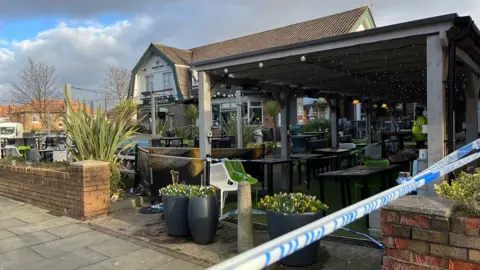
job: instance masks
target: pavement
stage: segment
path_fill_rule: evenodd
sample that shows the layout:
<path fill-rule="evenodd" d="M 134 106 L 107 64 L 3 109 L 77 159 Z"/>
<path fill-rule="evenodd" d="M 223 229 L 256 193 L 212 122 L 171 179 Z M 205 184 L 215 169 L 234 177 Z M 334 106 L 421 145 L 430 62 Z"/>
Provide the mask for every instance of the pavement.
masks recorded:
<path fill-rule="evenodd" d="M 0 197 L 0 270 L 20 269 L 25 270 L 33 269 L 38 270 L 48 269 L 69 270 L 81 269 L 86 270 L 106 269 L 127 270 L 161 270 L 168 269 L 199 270 L 204 268 L 189 257 L 162 251 L 141 241 L 131 239 L 103 230 L 98 230 L 81 221 L 62 216 L 56 216 L 43 209 L 9 199 L 4 197 Z"/>

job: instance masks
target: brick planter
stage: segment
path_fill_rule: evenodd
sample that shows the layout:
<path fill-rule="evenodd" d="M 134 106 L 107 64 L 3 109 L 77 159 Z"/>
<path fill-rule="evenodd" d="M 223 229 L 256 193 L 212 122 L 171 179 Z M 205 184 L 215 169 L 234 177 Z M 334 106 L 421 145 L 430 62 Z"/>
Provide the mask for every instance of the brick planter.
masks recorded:
<path fill-rule="evenodd" d="M 387 247 L 383 258 L 383 269 L 406 269 L 410 270 L 419 269 L 425 269 L 480 270 L 480 218 L 462 216 L 453 212 L 455 207 L 453 202 L 439 198 L 430 198 L 419 196 L 405 196 L 383 208 L 381 214 L 381 224 L 384 243 Z"/>
<path fill-rule="evenodd" d="M 99 161 L 85 161 L 73 163 L 69 168 L 69 172 L 64 172 L 39 168 L 16 166 L 0 165 L 0 196 L 3 196 L 47 209 L 53 212 L 81 219 L 93 218 L 105 215 L 109 212 L 110 206 L 110 189 L 109 168 L 108 163 Z"/>

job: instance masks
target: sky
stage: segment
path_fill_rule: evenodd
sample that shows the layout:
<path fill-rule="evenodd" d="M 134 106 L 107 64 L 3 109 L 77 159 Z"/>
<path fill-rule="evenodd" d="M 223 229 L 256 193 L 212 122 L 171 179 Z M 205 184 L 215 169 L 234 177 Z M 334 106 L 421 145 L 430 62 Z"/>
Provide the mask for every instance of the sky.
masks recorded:
<path fill-rule="evenodd" d="M 132 69 L 150 43 L 155 42 L 186 49 L 202 45 L 325 16 L 366 5 L 372 4 L 372 10 L 377 26 L 382 26 L 444 14 L 457 13 L 462 16 L 470 16 L 476 21 L 480 21 L 480 3 L 476 0 L 402 0 L 343 0 L 339 1 L 317 0 L 244 0 L 240 1 L 226 0 L 145 0 L 138 1 L 125 0 L 0 0 L 0 63 L 0 104 L 8 104 L 11 99 L 11 83 L 18 81 L 20 70 L 26 66 L 28 57 L 32 57 L 33 61 L 47 63 L 56 69 L 58 89 L 62 89 L 64 84 L 69 83 L 76 87 L 100 90 L 106 67 L 110 64 Z M 103 96 L 73 90 L 73 96 L 81 99 L 94 100 L 99 103 Z"/>

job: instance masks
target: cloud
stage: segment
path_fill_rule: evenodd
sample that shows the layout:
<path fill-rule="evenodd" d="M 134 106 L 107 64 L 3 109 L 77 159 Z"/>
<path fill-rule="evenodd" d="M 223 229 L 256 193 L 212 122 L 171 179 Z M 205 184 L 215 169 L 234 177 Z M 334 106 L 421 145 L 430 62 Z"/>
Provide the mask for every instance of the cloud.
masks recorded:
<path fill-rule="evenodd" d="M 29 55 L 35 60 L 48 63 L 57 69 L 59 87 L 66 83 L 81 87 L 98 89 L 103 78 L 104 71 L 108 64 L 132 68 L 141 56 L 148 45 L 152 41 L 182 48 L 189 48 L 245 35 L 352 9 L 370 2 L 365 0 L 346 0 L 330 2 L 314 0 L 261 0 L 226 1 L 222 0 L 158 0 L 128 1 L 109 0 L 95 1 L 35 0 L 0 0 L 0 20 L 11 19 L 24 19 L 50 16 L 60 21 L 54 28 L 43 31 L 28 39 L 0 41 L 0 100 L 10 99 L 9 83 L 16 80 L 20 70 L 26 65 Z M 461 0 L 457 1 L 445 0 L 406 0 L 402 1 L 386 0 L 374 0 L 373 5 L 373 14 L 378 26 L 396 23 L 449 13 L 458 13 L 462 15 L 471 15 L 474 20 L 480 21 L 480 7 L 475 0 Z M 112 16 L 122 14 L 122 19 L 105 25 L 99 17 Z M 89 99 L 99 99 L 104 97 L 78 92 L 73 95 L 80 95 Z"/>

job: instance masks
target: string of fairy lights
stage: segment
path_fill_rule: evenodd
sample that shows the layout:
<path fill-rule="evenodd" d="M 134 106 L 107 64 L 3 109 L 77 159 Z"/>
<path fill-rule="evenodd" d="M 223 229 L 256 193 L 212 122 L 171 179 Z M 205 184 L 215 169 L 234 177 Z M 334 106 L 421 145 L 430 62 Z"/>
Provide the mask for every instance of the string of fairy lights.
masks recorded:
<path fill-rule="evenodd" d="M 212 71 L 217 75 L 222 75 L 238 79 L 250 80 L 254 83 L 277 85 L 285 85 L 305 91 L 306 96 L 313 94 L 329 97 L 351 98 L 355 100 L 366 99 L 402 102 L 409 99 L 413 101 L 425 99 L 426 93 L 426 43 L 414 43 L 392 48 L 364 52 L 340 54 L 335 56 L 321 57 L 316 54 L 298 56 L 259 62 L 240 66 L 228 67 L 221 70 Z M 460 76 L 456 77 L 455 92 L 466 89 L 467 77 L 459 71 Z M 463 99 L 463 95 L 459 95 L 458 99 Z"/>

